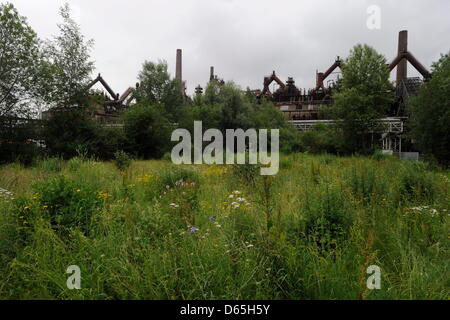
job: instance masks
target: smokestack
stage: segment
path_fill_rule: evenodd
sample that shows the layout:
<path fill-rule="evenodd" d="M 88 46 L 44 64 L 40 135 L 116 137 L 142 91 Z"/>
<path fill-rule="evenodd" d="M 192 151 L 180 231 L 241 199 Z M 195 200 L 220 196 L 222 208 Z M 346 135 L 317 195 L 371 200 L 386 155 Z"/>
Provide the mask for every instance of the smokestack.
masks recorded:
<path fill-rule="evenodd" d="M 181 49 L 177 49 L 176 64 L 176 78 L 182 81 L 182 51 Z"/>
<path fill-rule="evenodd" d="M 214 80 L 214 66 L 211 66 L 210 69 L 210 81 Z"/>
<path fill-rule="evenodd" d="M 407 30 L 404 30 L 399 32 L 398 51 L 398 55 L 407 52 L 408 48 L 408 34 Z M 396 80 L 397 86 L 403 79 L 404 81 L 407 77 L 407 61 L 404 57 L 399 63 L 397 66 L 397 75 Z"/>

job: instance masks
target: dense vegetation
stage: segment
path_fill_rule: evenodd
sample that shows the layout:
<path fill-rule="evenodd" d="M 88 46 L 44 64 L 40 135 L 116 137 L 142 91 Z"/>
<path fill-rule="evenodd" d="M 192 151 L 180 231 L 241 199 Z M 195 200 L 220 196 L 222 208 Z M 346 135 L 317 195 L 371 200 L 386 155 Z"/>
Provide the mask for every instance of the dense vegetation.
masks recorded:
<path fill-rule="evenodd" d="M 13 194 L 2 193 L 0 205 L 0 298 L 91 299 L 325 299 L 448 299 L 449 244 L 448 240 L 450 183 L 448 172 L 436 171 L 421 163 L 406 162 L 393 158 L 349 158 L 295 154 L 282 157 L 281 172 L 275 177 L 262 177 L 252 167 L 208 166 L 192 166 L 176 167 L 166 161 L 133 161 L 129 167 L 126 161 L 119 171 L 112 164 L 77 158 L 67 162 L 53 158 L 40 162 L 35 167 L 25 168 L 14 164 L 0 168 L 0 184 Z M 81 290 L 67 290 L 65 268 L 77 264 L 81 269 Z M 366 286 L 366 269 L 370 264 L 381 267 L 381 290 L 368 290 Z"/>

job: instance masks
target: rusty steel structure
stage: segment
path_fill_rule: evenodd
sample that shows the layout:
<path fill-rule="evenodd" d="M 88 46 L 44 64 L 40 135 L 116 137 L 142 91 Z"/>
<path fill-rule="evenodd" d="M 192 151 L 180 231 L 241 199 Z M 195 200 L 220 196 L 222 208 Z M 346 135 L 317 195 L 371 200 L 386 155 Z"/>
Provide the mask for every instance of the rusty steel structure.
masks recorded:
<path fill-rule="evenodd" d="M 322 119 L 321 112 L 322 107 L 333 103 L 332 94 L 336 83 L 331 79 L 326 87 L 324 83 L 327 78 L 338 68 L 342 68 L 344 64 L 343 60 L 338 56 L 333 64 L 324 72 L 316 72 L 316 84 L 314 88 L 309 90 L 296 88 L 293 78 L 289 77 L 287 81 L 283 82 L 273 71 L 271 76 L 264 77 L 263 86 L 263 90 L 258 92 L 257 97 L 265 97 L 273 102 L 285 113 L 293 120 L 305 120 L 305 121 Z M 422 75 L 425 80 L 431 77 L 431 73 L 418 61 L 408 49 L 408 32 L 405 30 L 399 32 L 398 49 L 397 55 L 387 67 L 390 73 L 397 67 L 395 90 L 397 95 L 397 99 L 389 112 L 388 116 L 400 116 L 402 112 L 402 105 L 408 97 L 416 92 L 422 83 L 421 79 L 415 78 L 408 78 L 407 73 L 407 64 L 408 62 Z M 279 87 L 274 93 L 270 89 L 270 85 L 275 82 Z"/>
<path fill-rule="evenodd" d="M 139 88 L 139 83 L 137 83 L 135 88 L 130 87 L 120 96 L 119 93 L 115 93 L 107 83 L 102 77 L 101 74 L 98 74 L 97 78 L 92 81 L 92 82 L 87 85 L 87 90 L 91 89 L 95 84 L 100 83 L 109 94 L 112 98 L 107 98 L 104 104 L 107 113 L 115 113 L 120 111 L 128 107 L 131 102 L 134 98 L 134 94 L 135 90 Z"/>

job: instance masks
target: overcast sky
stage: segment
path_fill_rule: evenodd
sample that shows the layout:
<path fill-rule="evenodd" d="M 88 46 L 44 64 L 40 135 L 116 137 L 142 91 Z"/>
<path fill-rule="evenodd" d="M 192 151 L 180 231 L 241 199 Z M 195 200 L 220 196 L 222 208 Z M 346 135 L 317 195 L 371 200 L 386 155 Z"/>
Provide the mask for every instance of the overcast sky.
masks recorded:
<path fill-rule="evenodd" d="M 239 0 L 70 0 L 74 19 L 81 25 L 82 33 L 96 42 L 91 56 L 95 61 L 96 73 L 100 73 L 115 91 L 121 93 L 128 87 L 136 83 L 138 73 L 144 61 L 163 59 L 168 62 L 170 72 L 174 76 L 176 49 L 183 49 L 183 77 L 191 94 L 198 84 L 205 86 L 209 78 L 209 67 L 214 66 L 219 77 L 236 82 L 243 88 L 262 89 L 263 77 L 275 70 L 284 82 L 289 75 L 295 78 L 297 87 L 308 88 L 315 86 L 315 70 L 324 71 L 333 63 L 337 55 L 345 58 L 355 43 L 367 43 L 386 56 L 389 63 L 396 55 L 398 32 L 405 29 L 409 31 L 409 50 L 427 68 L 443 54 L 450 51 L 450 0 L 346 0 L 295 0 L 289 1 Z M 49 38 L 57 33 L 57 24 L 60 20 L 58 10 L 65 0 L 10 0 L 18 9 L 41 38 Z M 381 28 L 370 30 L 367 26 L 367 8 L 376 4 L 381 10 Z M 410 64 L 407 71 L 409 76 L 418 75 Z"/>

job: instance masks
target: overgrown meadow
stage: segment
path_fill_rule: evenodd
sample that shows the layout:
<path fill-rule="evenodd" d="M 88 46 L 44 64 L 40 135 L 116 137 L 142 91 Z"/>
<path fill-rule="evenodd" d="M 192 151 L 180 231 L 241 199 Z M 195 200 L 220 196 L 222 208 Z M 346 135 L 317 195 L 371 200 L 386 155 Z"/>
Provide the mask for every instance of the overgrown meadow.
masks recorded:
<path fill-rule="evenodd" d="M 29 169 L 13 163 L 0 168 L 0 213 L 0 299 L 449 299 L 449 206 L 450 188 L 449 173 L 418 162 L 408 162 L 388 157 L 342 157 L 295 154 L 282 157 L 278 175 L 262 177 L 256 166 L 176 166 L 167 161 L 133 161 L 129 166 L 78 158 L 67 161 L 54 158 L 42 160 Z M 369 290 L 366 284 L 370 264 L 381 267 L 381 290 Z M 81 290 L 69 290 L 66 284 L 70 264 L 81 268 Z"/>

